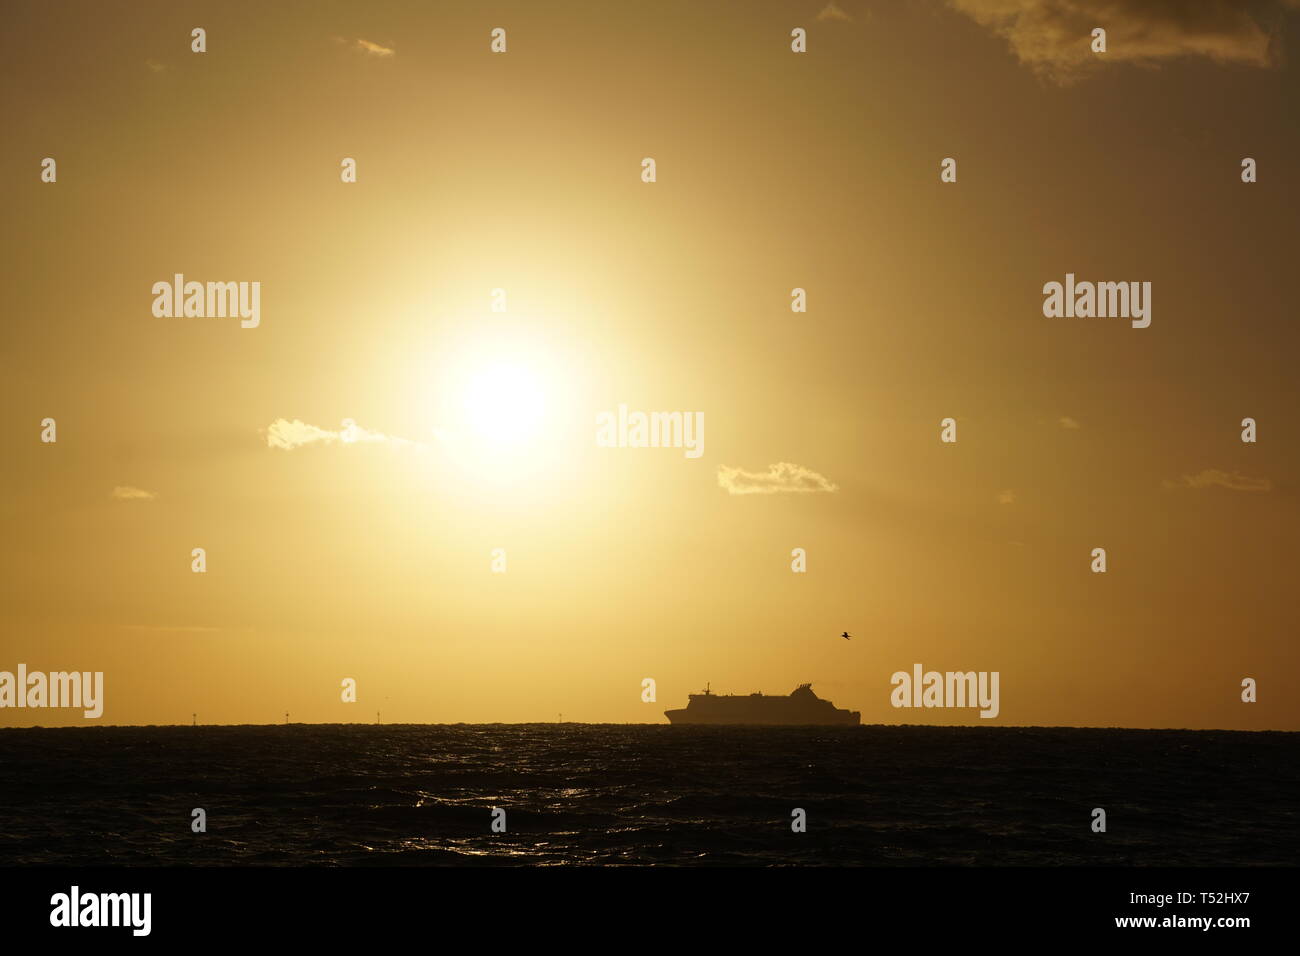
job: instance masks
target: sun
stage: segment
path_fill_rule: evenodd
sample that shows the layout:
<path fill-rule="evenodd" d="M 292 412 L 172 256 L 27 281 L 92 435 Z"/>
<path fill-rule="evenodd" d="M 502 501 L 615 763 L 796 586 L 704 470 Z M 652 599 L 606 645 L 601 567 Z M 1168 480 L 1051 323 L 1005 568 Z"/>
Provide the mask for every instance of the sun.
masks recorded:
<path fill-rule="evenodd" d="M 449 464 L 466 480 L 498 487 L 509 485 L 541 488 L 571 460 L 574 440 L 578 440 L 575 411 L 585 380 L 585 364 L 576 360 L 569 347 L 523 323 L 506 328 L 474 329 L 436 343 L 421 355 L 411 355 L 412 383 L 411 402 L 425 410 L 429 437 L 439 454 L 430 460 Z"/>
<path fill-rule="evenodd" d="M 528 442 L 537 436 L 547 415 L 546 388 L 539 374 L 526 363 L 505 360 L 489 362 L 470 373 L 464 387 L 461 411 L 465 425 L 473 436 L 494 445 L 516 445 Z"/>

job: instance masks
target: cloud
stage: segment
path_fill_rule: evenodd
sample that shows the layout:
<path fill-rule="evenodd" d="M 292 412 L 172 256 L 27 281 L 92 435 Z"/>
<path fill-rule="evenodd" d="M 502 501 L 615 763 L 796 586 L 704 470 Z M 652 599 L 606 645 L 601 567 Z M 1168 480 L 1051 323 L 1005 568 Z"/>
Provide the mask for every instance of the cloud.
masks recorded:
<path fill-rule="evenodd" d="M 834 20 L 838 21 L 851 22 L 854 18 L 842 9 L 832 0 L 817 15 L 816 19 L 820 21 Z"/>
<path fill-rule="evenodd" d="M 1059 425 L 1063 429 L 1072 430 L 1076 430 L 1081 428 L 1080 422 L 1068 416 L 1062 416 L 1057 420 Z"/>
<path fill-rule="evenodd" d="M 151 500 L 157 497 L 155 493 L 134 487 L 130 486 L 116 486 L 111 493 L 112 498 L 118 500 Z"/>
<path fill-rule="evenodd" d="M 1016 499 L 1016 493 L 1011 490 L 1004 490 L 999 493 L 997 501 L 1001 505 L 1011 505 L 1015 503 Z"/>
<path fill-rule="evenodd" d="M 731 495 L 756 494 L 835 492 L 839 488 L 823 476 L 802 466 L 786 462 L 772 464 L 766 473 L 753 473 L 721 465 L 718 470 L 718 484 Z"/>
<path fill-rule="evenodd" d="M 1267 492 L 1272 490 L 1274 484 L 1267 478 L 1249 478 L 1236 473 L 1231 474 L 1217 469 L 1206 469 L 1195 475 L 1185 475 L 1176 481 L 1165 480 L 1163 484 L 1166 489 L 1179 488 L 1201 489 L 1218 486 L 1234 491 L 1251 492 Z"/>
<path fill-rule="evenodd" d="M 386 47 L 368 40 L 358 37 L 355 41 L 355 48 L 366 54 L 381 58 L 395 57 L 395 49 Z"/>
<path fill-rule="evenodd" d="M 948 5 L 1008 42 L 1021 64 L 1065 86 L 1106 63 L 1127 62 L 1149 65 L 1184 57 L 1202 57 L 1216 63 L 1232 63 L 1265 68 L 1280 65 L 1279 34 L 1283 8 L 1300 8 L 1300 0 L 1035 0 L 948 0 Z M 1099 26 L 1106 30 L 1106 53 L 1091 52 L 1091 31 Z"/>
<path fill-rule="evenodd" d="M 151 72 L 160 73 L 167 69 L 166 65 L 158 61 L 151 59 L 147 59 L 146 65 Z"/>
<path fill-rule="evenodd" d="M 339 442 L 343 444 L 372 443 L 387 443 L 397 447 L 416 447 L 420 443 L 361 428 L 349 419 L 344 421 L 342 431 L 332 431 L 308 424 L 296 419 L 291 422 L 281 417 L 264 430 L 268 447 L 290 450 L 306 445 L 321 442 L 328 443 Z"/>

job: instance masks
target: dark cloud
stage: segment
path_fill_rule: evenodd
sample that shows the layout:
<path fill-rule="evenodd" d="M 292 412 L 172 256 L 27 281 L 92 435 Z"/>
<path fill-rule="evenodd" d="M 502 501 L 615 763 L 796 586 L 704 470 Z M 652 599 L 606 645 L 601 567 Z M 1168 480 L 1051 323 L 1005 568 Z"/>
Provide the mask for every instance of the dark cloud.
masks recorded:
<path fill-rule="evenodd" d="M 1265 68 L 1278 66 L 1280 53 L 1278 39 L 1285 11 L 1300 9 L 1300 0 L 948 0 L 948 4 L 1007 41 L 1023 65 L 1059 83 L 1069 83 L 1108 63 L 1125 62 L 1149 65 L 1180 58 L 1203 58 L 1219 63 L 1233 63 Z M 1098 26 L 1107 30 L 1107 51 L 1103 54 L 1091 52 L 1092 30 Z"/>

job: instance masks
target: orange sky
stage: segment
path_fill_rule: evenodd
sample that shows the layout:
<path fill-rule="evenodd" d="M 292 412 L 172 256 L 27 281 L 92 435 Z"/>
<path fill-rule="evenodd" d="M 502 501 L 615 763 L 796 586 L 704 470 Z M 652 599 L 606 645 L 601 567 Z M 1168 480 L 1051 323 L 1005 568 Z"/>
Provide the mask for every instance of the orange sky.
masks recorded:
<path fill-rule="evenodd" d="M 1291 3 L 1211 3 L 1191 14 L 1135 2 L 1114 4 L 1106 57 L 1088 51 L 1090 23 L 1046 1 L 867 4 L 783 4 L 257 4 L 14 5 L 1 41 L 7 318 L 0 348 L 1 670 L 103 670 L 106 723 L 333 721 L 653 721 L 697 690 L 786 693 L 801 681 L 870 722 L 1300 729 L 1296 641 L 1297 329 L 1289 285 L 1297 246 L 1296 14 Z M 889 676 L 912 668 L 1001 672 L 1001 714 L 891 708 Z M 596 414 L 622 405 L 705 413 L 704 451 L 597 447 Z M 178 273 L 199 281 L 260 281 L 262 321 L 154 317 L 150 287 Z M 1043 317 L 1044 282 L 1151 281 L 1153 323 Z M 759 474 L 787 461 L 836 489 L 736 495 L 718 482 L 721 467 Z M 269 445 L 280 420 L 338 433 L 345 418 L 385 440 Z M 82 724 L 80 711 L 1 710 L 0 725 Z M 1259 703 L 1239 701 L 1242 677 L 1259 681 Z M 1108 549 L 1107 574 L 1088 571 L 1092 548 Z M 943 157 L 958 159 L 958 182 L 938 182 Z M 508 53 L 488 51 L 494 26 L 508 30 Z M 342 158 L 358 160 L 358 183 L 339 182 Z M 958 443 L 939 442 L 942 418 L 958 420 Z M 189 52 L 192 27 L 207 29 L 207 53 Z M 1239 441 L 1245 416 L 1260 423 L 1257 444 Z M 1258 160 L 1259 182 L 1239 181 L 1245 156 Z M 808 29 L 808 53 L 789 50 L 795 26 Z M 57 183 L 39 181 L 44 156 L 57 159 Z M 791 549 L 807 549 L 808 572 L 791 572 Z M 793 288 L 807 289 L 808 312 L 790 312 Z M 43 418 L 57 419 L 57 443 L 40 442 Z M 641 182 L 642 158 L 657 160 L 657 182 Z M 351 677 L 360 700 L 341 702 L 340 680 Z M 492 312 L 492 289 L 506 289 L 508 312 Z M 645 677 L 657 680 L 658 702 L 640 700 Z M 207 549 L 207 573 L 190 571 L 196 547 Z"/>

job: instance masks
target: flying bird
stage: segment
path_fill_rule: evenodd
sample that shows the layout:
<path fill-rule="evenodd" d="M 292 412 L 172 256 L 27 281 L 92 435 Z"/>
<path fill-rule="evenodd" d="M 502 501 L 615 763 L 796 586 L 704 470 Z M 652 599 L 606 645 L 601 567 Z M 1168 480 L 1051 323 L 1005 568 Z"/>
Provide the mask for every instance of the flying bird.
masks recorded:
<path fill-rule="evenodd" d="M 841 634 L 843 639 L 850 640 L 851 638 L 850 633 L 846 631 Z"/>

